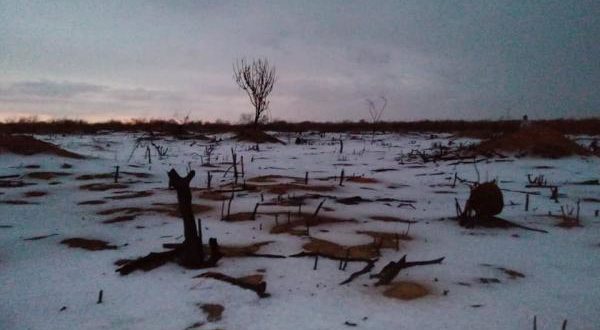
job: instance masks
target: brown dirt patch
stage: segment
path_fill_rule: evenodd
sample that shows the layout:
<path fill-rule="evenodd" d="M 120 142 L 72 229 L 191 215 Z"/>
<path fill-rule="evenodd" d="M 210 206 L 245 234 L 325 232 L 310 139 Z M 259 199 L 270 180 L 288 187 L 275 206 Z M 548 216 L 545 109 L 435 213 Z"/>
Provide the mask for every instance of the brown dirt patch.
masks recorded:
<path fill-rule="evenodd" d="M 24 197 L 39 197 L 44 196 L 48 194 L 46 191 L 28 191 L 23 194 Z"/>
<path fill-rule="evenodd" d="M 90 174 L 86 174 L 76 177 L 76 180 L 89 181 L 87 180 L 109 179 L 114 179 L 114 172 L 109 172 L 111 173 Z M 136 172 L 131 172 L 123 171 L 119 173 L 120 177 L 125 175 L 130 176 L 132 176 L 138 178 L 148 178 L 152 176 L 150 173 Z"/>
<path fill-rule="evenodd" d="M 123 189 L 128 188 L 128 186 L 124 184 L 116 183 L 90 183 L 92 184 L 81 185 L 79 188 L 83 190 L 96 191 L 103 191 L 115 189 Z"/>
<path fill-rule="evenodd" d="M 246 184 L 246 188 L 250 187 L 271 193 L 271 194 L 280 195 L 286 194 L 291 191 L 298 191 L 325 192 L 330 192 L 335 190 L 337 188 L 334 186 L 310 185 L 297 184 L 295 183 L 278 183 L 280 184 L 260 185 L 250 185 Z"/>
<path fill-rule="evenodd" d="M 151 210 L 165 214 L 174 217 L 181 217 L 179 210 L 179 207 L 177 203 L 153 203 L 152 205 L 160 206 L 162 208 L 153 208 L 149 210 Z M 197 204 L 192 204 L 192 210 L 194 214 L 198 214 L 205 213 L 212 210 L 214 208 L 207 205 Z"/>
<path fill-rule="evenodd" d="M 408 223 L 413 224 L 418 222 L 416 221 L 403 219 L 401 218 L 390 216 L 380 216 L 376 215 L 374 216 L 370 216 L 369 218 L 374 220 L 386 222 L 395 222 Z"/>
<path fill-rule="evenodd" d="M 199 198 L 204 199 L 215 201 L 220 201 L 229 199 L 230 196 L 227 195 L 222 193 L 222 192 L 210 190 L 205 190 L 198 195 Z"/>
<path fill-rule="evenodd" d="M 379 256 L 379 254 L 376 247 L 372 244 L 349 246 L 345 246 L 329 241 L 319 239 L 311 238 L 311 241 L 303 245 L 303 249 L 307 252 L 316 253 L 338 259 L 350 258 L 357 259 L 371 259 Z"/>
<path fill-rule="evenodd" d="M 0 204 L 17 205 L 29 205 L 38 204 L 36 203 L 35 203 L 23 200 L 2 200 L 4 201 L 0 201 Z"/>
<path fill-rule="evenodd" d="M 250 285 L 259 285 L 263 280 L 264 276 L 261 274 L 254 274 L 252 275 L 244 276 L 237 279 L 239 280 Z"/>
<path fill-rule="evenodd" d="M 101 223 L 107 224 L 118 223 L 123 222 L 134 221 L 137 215 L 119 215 L 121 216 L 116 216 L 107 220 L 106 220 Z"/>
<path fill-rule="evenodd" d="M 84 181 L 98 179 L 109 179 L 114 178 L 114 173 L 104 173 L 102 174 L 86 174 L 78 176 L 74 179 L 78 180 L 82 180 Z"/>
<path fill-rule="evenodd" d="M 285 143 L 274 137 L 260 130 L 250 129 L 246 129 L 238 132 L 235 137 L 236 140 L 240 141 L 256 143 L 280 143 L 285 145 Z"/>
<path fill-rule="evenodd" d="M 117 200 L 128 199 L 141 198 L 150 196 L 154 194 L 152 191 L 136 191 L 138 192 L 133 192 L 106 197 L 104 198 L 109 199 Z"/>
<path fill-rule="evenodd" d="M 222 221 L 231 222 L 253 221 L 254 221 L 252 212 L 237 212 L 239 213 L 234 213 L 224 217 Z"/>
<path fill-rule="evenodd" d="M 420 284 L 415 282 L 402 281 L 393 283 L 390 287 L 383 292 L 383 295 L 387 297 L 403 300 L 411 300 L 423 297 L 429 294 L 428 288 Z"/>
<path fill-rule="evenodd" d="M 137 207 L 131 207 L 111 208 L 97 212 L 98 215 L 117 215 L 102 222 L 107 224 L 131 221 L 138 217 L 138 216 L 150 214 L 162 214 L 173 217 L 178 218 L 180 217 L 178 206 L 176 203 L 153 203 L 156 207 L 143 208 Z M 192 209 L 195 214 L 204 213 L 213 209 L 211 206 L 197 204 L 193 204 Z"/>
<path fill-rule="evenodd" d="M 27 174 L 26 173 L 26 177 L 33 179 L 46 180 L 52 180 L 62 176 L 66 176 L 70 175 L 70 173 L 64 172 L 53 172 L 43 171 L 39 171 L 37 172 L 31 172 Z"/>
<path fill-rule="evenodd" d="M 216 322 L 222 319 L 222 314 L 225 308 L 221 305 L 219 304 L 201 304 L 197 305 L 202 309 L 202 311 L 206 314 L 208 323 L 209 322 Z"/>
<path fill-rule="evenodd" d="M 83 201 L 78 203 L 78 205 L 97 205 L 104 204 L 107 202 L 103 200 L 89 200 L 87 201 Z"/>
<path fill-rule="evenodd" d="M 358 234 L 363 234 L 369 236 L 374 240 L 373 244 L 382 248 L 389 248 L 393 249 L 400 245 L 399 241 L 409 241 L 413 238 L 403 233 L 386 232 L 372 231 L 362 231 L 360 230 L 355 232 Z"/>
<path fill-rule="evenodd" d="M 225 245 L 220 246 L 220 250 L 224 257 L 242 257 L 246 256 L 251 255 L 258 252 L 262 246 L 268 245 L 273 241 L 266 241 L 264 242 L 259 242 L 248 245 L 233 246 L 229 246 Z"/>
<path fill-rule="evenodd" d="M 495 151 L 501 151 L 521 153 L 525 153 L 536 156 L 552 158 L 558 158 L 576 155 L 589 155 L 590 153 L 586 149 L 569 139 L 559 132 L 552 129 L 537 125 L 525 128 L 513 133 L 505 134 L 499 137 L 484 141 L 475 147 L 475 151 L 482 153 L 492 153 Z"/>
<path fill-rule="evenodd" d="M 287 221 L 287 213 L 279 213 L 279 223 L 272 227 L 270 233 L 274 234 L 285 233 L 295 233 L 294 230 L 297 227 L 303 227 L 302 230 L 304 230 L 308 222 L 310 228 L 321 225 L 326 224 L 348 222 L 357 222 L 353 219 L 342 219 L 329 216 L 320 215 L 315 218 L 312 214 L 304 213 L 300 214 L 294 213 L 290 214 L 290 222 Z"/>
<path fill-rule="evenodd" d="M 265 176 L 261 176 L 250 178 L 246 180 L 247 182 L 256 183 L 274 183 L 283 180 L 292 180 L 296 182 L 304 182 L 304 179 L 297 178 L 289 176 L 275 175 L 263 175 Z"/>
<path fill-rule="evenodd" d="M 117 246 L 108 244 L 108 242 L 100 240 L 93 239 L 79 238 L 72 238 L 61 241 L 61 244 L 65 244 L 71 248 L 79 248 L 87 250 L 92 251 L 106 250 L 117 249 Z"/>
<path fill-rule="evenodd" d="M 19 135 L 14 135 L 0 134 L 0 154 L 7 152 L 22 155 L 51 154 L 63 157 L 79 159 L 85 158 L 84 156 L 71 152 L 65 150 L 53 144 L 38 140 L 31 136 Z"/>
<path fill-rule="evenodd" d="M 379 181 L 373 178 L 363 177 L 359 177 L 353 176 L 355 177 L 349 177 L 345 179 L 345 181 L 350 182 L 357 183 L 370 184 L 379 183 Z"/>
<path fill-rule="evenodd" d="M 22 180 L 0 180 L 0 188 L 17 188 L 29 185 L 35 185 L 35 183 L 32 183 L 26 182 Z"/>

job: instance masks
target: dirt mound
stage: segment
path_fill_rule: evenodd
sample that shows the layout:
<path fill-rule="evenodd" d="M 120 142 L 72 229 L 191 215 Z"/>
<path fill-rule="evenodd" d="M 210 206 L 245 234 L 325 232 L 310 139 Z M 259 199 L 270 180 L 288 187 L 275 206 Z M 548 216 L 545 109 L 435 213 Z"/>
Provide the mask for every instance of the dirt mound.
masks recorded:
<path fill-rule="evenodd" d="M 69 239 L 65 239 L 59 243 L 67 245 L 72 248 L 79 248 L 92 251 L 105 250 L 111 250 L 119 248 L 114 245 L 112 245 L 105 241 L 95 239 L 77 238 L 71 238 Z"/>
<path fill-rule="evenodd" d="M 475 147 L 476 152 L 486 154 L 503 151 L 507 152 L 524 153 L 530 155 L 551 158 L 558 158 L 576 155 L 588 155 L 590 154 L 586 149 L 569 139 L 559 132 L 552 129 L 540 126 L 532 126 L 520 129 L 516 132 L 502 135 L 500 137 L 494 138 L 484 141 Z"/>
<path fill-rule="evenodd" d="M 237 133 L 235 137 L 236 140 L 240 141 L 256 143 L 280 143 L 285 145 L 284 142 L 272 136 L 267 134 L 263 131 L 251 129 L 245 129 L 247 130 L 242 130 Z"/>
<path fill-rule="evenodd" d="M 53 144 L 38 140 L 31 136 L 0 134 L 0 154 L 7 152 L 22 155 L 51 154 L 63 157 L 79 159 L 85 158 L 84 156 L 64 150 Z"/>
<path fill-rule="evenodd" d="M 383 294 L 388 297 L 404 300 L 410 300 L 418 298 L 425 296 L 429 294 L 429 290 L 424 286 L 418 283 L 414 282 L 398 282 L 386 290 Z"/>

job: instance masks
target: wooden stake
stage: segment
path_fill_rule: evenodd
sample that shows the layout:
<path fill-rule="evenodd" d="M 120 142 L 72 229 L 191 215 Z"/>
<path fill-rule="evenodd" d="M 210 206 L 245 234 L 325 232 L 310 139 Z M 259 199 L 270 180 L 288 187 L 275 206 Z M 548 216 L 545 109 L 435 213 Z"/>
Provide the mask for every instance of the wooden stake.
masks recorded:
<path fill-rule="evenodd" d="M 101 304 L 103 301 L 103 290 L 100 290 L 99 293 L 98 297 L 97 304 Z"/>
<path fill-rule="evenodd" d="M 114 178 L 114 183 L 118 183 L 119 175 L 119 167 L 118 165 L 114 167 L 116 168 Z"/>
<path fill-rule="evenodd" d="M 525 211 L 528 211 L 529 207 L 529 200 L 530 198 L 529 193 L 526 193 L 525 209 Z"/>
<path fill-rule="evenodd" d="M 343 186 L 344 174 L 344 169 L 342 169 L 341 172 L 339 186 Z"/>
<path fill-rule="evenodd" d="M 245 175 L 244 165 L 244 161 L 243 154 L 240 158 L 241 168 L 241 176 L 244 177 Z"/>
<path fill-rule="evenodd" d="M 256 203 L 256 204 L 253 211 L 251 218 L 252 220 L 256 220 L 256 216 L 258 208 L 260 204 L 261 203 Z"/>

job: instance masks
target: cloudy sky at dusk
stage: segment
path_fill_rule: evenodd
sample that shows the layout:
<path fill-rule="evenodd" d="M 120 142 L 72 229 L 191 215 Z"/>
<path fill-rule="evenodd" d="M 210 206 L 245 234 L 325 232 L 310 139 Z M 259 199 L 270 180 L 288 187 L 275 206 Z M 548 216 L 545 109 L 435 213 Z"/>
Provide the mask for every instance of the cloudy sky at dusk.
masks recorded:
<path fill-rule="evenodd" d="M 72 118 L 94 120 L 137 118 L 180 118 L 189 112 L 193 119 L 238 121 L 241 113 L 252 111 L 247 98 L 232 80 L 232 64 L 236 58 L 267 57 L 277 68 L 278 79 L 272 95 L 271 118 L 294 121 L 305 120 L 359 120 L 368 117 L 365 99 L 384 95 L 390 100 L 383 120 L 443 119 L 496 119 L 508 116 L 516 118 L 525 113 L 534 118 L 577 117 L 600 116 L 600 4 L 597 0 L 495 1 L 467 0 L 345 1 L 15 1 L 0 0 L 0 120 L 35 114 L 42 118 Z"/>

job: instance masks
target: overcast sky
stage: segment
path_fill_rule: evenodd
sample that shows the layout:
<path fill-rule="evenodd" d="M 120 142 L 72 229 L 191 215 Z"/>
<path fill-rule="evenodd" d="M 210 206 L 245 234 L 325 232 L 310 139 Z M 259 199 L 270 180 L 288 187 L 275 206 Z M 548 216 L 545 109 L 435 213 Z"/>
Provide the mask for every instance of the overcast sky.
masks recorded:
<path fill-rule="evenodd" d="M 577 117 L 600 116 L 600 0 L 495 1 L 480 0 L 434 1 L 141 1 L 12 1 L 0 0 L 0 120 L 26 115 L 37 115 L 41 118 L 71 118 L 93 120 L 136 118 L 183 118 L 188 112 L 193 119 L 238 121 L 241 113 L 252 111 L 246 96 L 232 80 L 232 64 L 236 58 L 266 57 L 276 66 L 278 79 L 271 97 L 271 118 L 290 120 L 356 120 L 369 118 L 365 98 L 376 99 L 383 94 L 389 101 L 384 120 L 520 118 L 525 113 L 532 118 Z"/>

